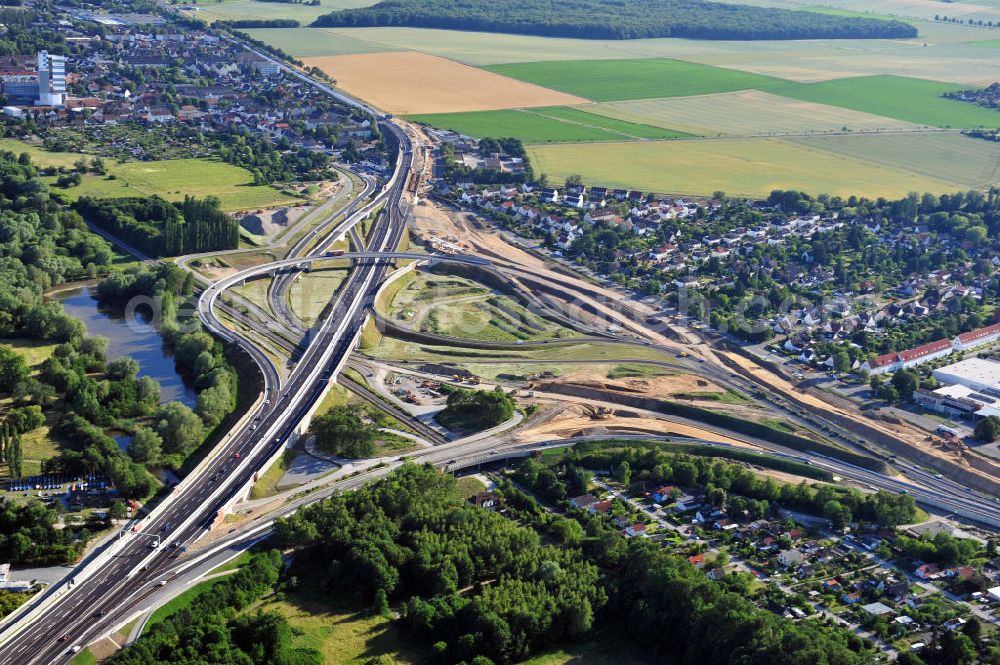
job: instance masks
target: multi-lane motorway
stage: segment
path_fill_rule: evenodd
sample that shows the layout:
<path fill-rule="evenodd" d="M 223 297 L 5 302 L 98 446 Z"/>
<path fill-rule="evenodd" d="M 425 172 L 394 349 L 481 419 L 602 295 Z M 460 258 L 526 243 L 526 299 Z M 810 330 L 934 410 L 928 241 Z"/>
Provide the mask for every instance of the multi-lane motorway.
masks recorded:
<path fill-rule="evenodd" d="M 0 634 L 0 664 L 21 665 L 62 662 L 70 658 L 72 648 L 101 633 L 162 582 L 170 583 L 163 575 L 172 559 L 213 525 L 225 503 L 253 481 L 254 473 L 288 440 L 346 360 L 365 321 L 365 310 L 389 263 L 383 259 L 360 262 L 348 277 L 339 297 L 286 382 L 280 386 L 277 373 L 267 357 L 246 340 L 221 325 L 212 308 L 220 290 L 215 286 L 205 290 L 199 303 L 199 314 L 207 327 L 228 342 L 240 345 L 254 357 L 264 373 L 264 392 L 255 409 L 220 445 L 213 457 L 184 480 L 147 518 L 102 550 L 71 577 L 34 600 Z M 405 224 L 400 202 L 414 157 L 407 134 L 385 118 L 379 120 L 383 132 L 393 135 L 398 143 L 397 159 L 390 179 L 368 207 L 385 204 L 371 229 L 368 250 L 380 254 L 397 248 Z M 331 95 L 377 117 L 376 111 L 323 85 L 315 84 Z M 311 79 L 292 73 L 312 83 Z"/>

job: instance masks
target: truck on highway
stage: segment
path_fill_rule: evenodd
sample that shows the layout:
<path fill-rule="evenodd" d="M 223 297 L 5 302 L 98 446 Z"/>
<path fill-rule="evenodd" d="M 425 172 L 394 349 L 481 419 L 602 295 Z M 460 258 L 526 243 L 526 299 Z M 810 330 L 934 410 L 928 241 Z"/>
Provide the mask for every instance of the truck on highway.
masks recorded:
<path fill-rule="evenodd" d="M 327 252 L 326 253 L 326 257 L 330 257 L 341 256 L 345 254 L 345 250 L 332 250 Z"/>

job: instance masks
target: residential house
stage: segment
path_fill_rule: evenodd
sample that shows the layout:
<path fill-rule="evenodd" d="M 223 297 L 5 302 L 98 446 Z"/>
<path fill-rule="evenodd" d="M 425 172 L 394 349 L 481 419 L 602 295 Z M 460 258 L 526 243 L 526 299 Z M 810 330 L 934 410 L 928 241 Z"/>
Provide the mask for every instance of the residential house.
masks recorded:
<path fill-rule="evenodd" d="M 671 486 L 664 486 L 655 490 L 652 494 L 652 498 L 654 502 L 662 504 L 669 501 L 670 495 L 674 488 Z"/>
<path fill-rule="evenodd" d="M 803 555 L 799 550 L 795 549 L 781 551 L 778 556 L 778 560 L 781 565 L 785 567 L 789 567 L 801 564 L 803 561 Z"/>
<path fill-rule="evenodd" d="M 472 505 L 494 511 L 499 510 L 502 503 L 502 499 L 496 493 L 487 491 L 475 494 L 469 498 L 469 501 Z"/>
<path fill-rule="evenodd" d="M 612 507 L 613 502 L 610 500 L 603 500 L 593 504 L 588 508 L 588 512 L 592 513 L 609 514 Z"/>
<path fill-rule="evenodd" d="M 693 566 L 698 569 L 704 568 L 705 564 L 705 558 L 701 555 L 693 555 L 688 557 L 687 556 L 687 561 Z"/>
<path fill-rule="evenodd" d="M 625 528 L 625 534 L 629 537 L 646 537 L 646 525 L 641 523 L 637 523 L 629 526 Z"/>

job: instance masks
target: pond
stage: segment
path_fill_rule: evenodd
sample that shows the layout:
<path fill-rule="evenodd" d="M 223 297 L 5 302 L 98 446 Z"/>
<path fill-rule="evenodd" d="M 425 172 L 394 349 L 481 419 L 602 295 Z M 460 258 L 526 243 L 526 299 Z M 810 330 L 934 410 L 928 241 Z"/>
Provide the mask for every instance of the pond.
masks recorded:
<path fill-rule="evenodd" d="M 194 408 L 198 396 L 177 371 L 173 357 L 164 347 L 162 339 L 157 331 L 150 323 L 150 313 L 141 310 L 137 312 L 137 317 L 128 322 L 122 313 L 100 307 L 95 297 L 96 289 L 87 285 L 62 291 L 54 296 L 63 304 L 66 312 L 84 323 L 89 335 L 106 337 L 109 341 L 107 352 L 108 360 L 127 355 L 135 359 L 139 365 L 139 376 L 149 376 L 161 385 L 161 402 L 178 401 Z"/>

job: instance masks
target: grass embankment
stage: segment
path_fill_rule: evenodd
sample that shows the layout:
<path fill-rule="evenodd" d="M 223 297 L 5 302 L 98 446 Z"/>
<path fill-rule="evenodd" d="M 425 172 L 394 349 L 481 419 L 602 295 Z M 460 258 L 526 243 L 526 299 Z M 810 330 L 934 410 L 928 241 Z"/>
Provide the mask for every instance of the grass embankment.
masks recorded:
<path fill-rule="evenodd" d="M 202 591 L 209 589 L 217 583 L 217 580 L 207 580 L 194 585 L 158 608 L 151 614 L 147 623 L 147 627 L 157 623 L 163 620 L 170 615 L 181 610 L 188 608 Z"/>
<path fill-rule="evenodd" d="M 655 365 L 645 365 L 630 363 L 625 363 L 612 367 L 606 374 L 607 379 L 634 378 L 648 378 L 673 374 L 674 372 L 666 368 Z"/>
<path fill-rule="evenodd" d="M 723 391 L 695 391 L 683 393 L 678 393 L 672 396 L 676 399 L 681 399 L 695 401 L 716 401 L 722 403 L 736 405 L 743 405 L 752 403 L 745 396 L 733 390 L 727 389 Z"/>
<path fill-rule="evenodd" d="M 307 326 L 312 326 L 330 302 L 348 275 L 348 270 L 319 268 L 304 274 L 292 284 L 288 292 L 289 305 L 294 314 Z"/>
<path fill-rule="evenodd" d="M 623 345 L 598 343 L 573 343 L 571 339 L 551 346 L 490 350 L 423 344 L 403 341 L 382 336 L 371 346 L 362 349 L 371 356 L 391 360 L 413 360 L 461 365 L 465 363 L 487 363 L 494 361 L 542 360 L 555 365 L 580 361 L 603 361 L 610 364 L 617 361 L 644 360 L 668 361 L 669 357 L 655 349 L 627 347 Z"/>
<path fill-rule="evenodd" d="M 257 481 L 252 488 L 250 498 L 255 499 L 265 498 L 276 495 L 280 492 L 278 485 L 290 466 L 296 454 L 293 450 L 286 450 L 264 473 L 260 475 Z"/>
<path fill-rule="evenodd" d="M 207 575 L 213 575 L 224 572 L 238 569 L 248 562 L 251 556 L 250 551 L 244 551 L 236 557 L 229 561 L 211 570 Z"/>
<path fill-rule="evenodd" d="M 830 472 L 802 463 L 746 449 L 717 447 L 700 444 L 680 443 L 668 443 L 657 441 L 624 441 L 611 438 L 604 441 L 586 442 L 584 447 L 635 448 L 654 449 L 705 457 L 721 458 L 744 462 L 761 467 L 826 482 L 832 481 L 833 476 Z"/>
<path fill-rule="evenodd" d="M 820 453 L 852 464 L 883 473 L 888 470 L 884 462 L 846 449 L 838 445 L 798 435 L 762 422 L 755 422 L 727 414 L 687 404 L 664 401 L 658 401 L 659 410 L 669 415 L 677 415 L 720 427 L 727 430 L 754 437 L 783 446 L 796 451 Z"/>
<path fill-rule="evenodd" d="M 454 275 L 422 272 L 407 278 L 406 284 L 386 294 L 382 304 L 389 317 L 404 322 L 408 327 L 421 332 L 462 339 L 493 342 L 520 342 L 547 339 L 574 337 L 576 333 L 541 317 L 530 311 L 513 298 L 502 294 L 496 294 L 491 287 L 476 280 Z"/>
<path fill-rule="evenodd" d="M 465 500 L 486 490 L 486 486 L 482 481 L 475 477 L 470 476 L 458 477 L 456 483 L 458 491 L 462 499 Z"/>
<path fill-rule="evenodd" d="M 350 394 L 347 389 L 340 385 L 335 383 L 331 383 L 323 400 L 317 409 L 316 415 L 321 415 L 336 407 L 345 405 L 349 402 Z"/>
<path fill-rule="evenodd" d="M 84 649 L 77 654 L 70 662 L 70 665 L 96 665 L 97 659 L 89 649 Z"/>
<path fill-rule="evenodd" d="M 265 312 L 270 312 L 271 310 L 267 297 L 267 293 L 273 281 L 272 277 L 262 277 L 245 282 L 243 285 L 233 287 L 231 290 Z"/>

